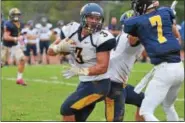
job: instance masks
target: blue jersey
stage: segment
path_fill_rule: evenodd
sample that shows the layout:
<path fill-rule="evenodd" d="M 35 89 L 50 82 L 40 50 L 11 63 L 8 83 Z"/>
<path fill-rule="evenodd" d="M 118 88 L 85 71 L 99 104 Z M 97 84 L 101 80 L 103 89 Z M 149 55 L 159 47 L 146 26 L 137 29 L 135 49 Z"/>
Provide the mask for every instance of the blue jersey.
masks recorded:
<path fill-rule="evenodd" d="M 5 22 L 5 20 L 3 18 L 1 21 L 1 38 L 2 38 L 4 30 L 4 27 L 3 29 Z"/>
<path fill-rule="evenodd" d="M 21 33 L 21 31 L 24 26 L 21 22 L 20 25 L 20 27 L 18 27 L 11 21 L 6 21 L 4 25 L 6 29 L 10 32 L 10 35 L 14 37 L 18 37 Z M 16 42 L 3 40 L 3 45 L 9 47 L 11 47 L 17 45 L 17 43 Z"/>
<path fill-rule="evenodd" d="M 162 7 L 150 13 L 135 17 L 128 19 L 124 21 L 124 31 L 127 33 L 131 34 L 131 35 L 139 37 L 139 38 L 141 42 L 144 46 L 147 52 L 147 53 L 151 60 L 151 63 L 155 65 L 160 63 L 163 62 L 167 62 L 171 63 L 180 61 L 180 45 L 178 41 L 172 31 L 173 20 L 175 17 L 171 9 L 167 7 Z"/>

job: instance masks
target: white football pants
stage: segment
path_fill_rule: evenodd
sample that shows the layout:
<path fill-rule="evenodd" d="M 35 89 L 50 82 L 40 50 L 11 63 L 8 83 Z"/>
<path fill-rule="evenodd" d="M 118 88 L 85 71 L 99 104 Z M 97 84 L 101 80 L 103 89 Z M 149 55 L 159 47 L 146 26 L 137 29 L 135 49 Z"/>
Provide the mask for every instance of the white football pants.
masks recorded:
<path fill-rule="evenodd" d="M 174 105 L 173 105 L 176 99 L 182 83 L 184 82 L 184 68 L 182 62 L 178 63 L 162 63 L 158 65 L 153 68 L 154 70 L 152 79 L 149 82 L 147 87 L 145 91 L 145 97 L 140 108 L 140 115 L 143 115 L 145 119 L 145 121 L 158 121 L 158 120 L 154 115 L 154 111 L 156 107 L 160 104 L 162 104 L 164 110 L 167 116 L 167 120 L 173 121 L 177 121 L 178 120 L 178 116 L 174 108 Z"/>

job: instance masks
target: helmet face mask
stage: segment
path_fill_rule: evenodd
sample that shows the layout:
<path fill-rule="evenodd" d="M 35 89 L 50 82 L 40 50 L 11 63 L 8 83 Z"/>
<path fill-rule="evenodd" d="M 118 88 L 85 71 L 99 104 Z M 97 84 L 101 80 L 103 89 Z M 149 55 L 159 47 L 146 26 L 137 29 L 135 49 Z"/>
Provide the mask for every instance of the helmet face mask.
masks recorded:
<path fill-rule="evenodd" d="M 101 30 L 103 22 L 103 20 L 101 16 L 93 15 L 86 15 L 88 16 L 84 16 L 84 21 L 83 19 L 84 23 L 83 21 L 84 25 L 85 23 L 84 28 L 86 29 L 90 32 L 89 33 L 97 32 L 97 31 Z"/>
<path fill-rule="evenodd" d="M 104 20 L 103 10 L 98 4 L 94 3 L 89 3 L 85 5 L 84 5 L 81 10 L 80 14 L 81 18 L 80 23 L 81 21 L 81 26 L 85 29 L 90 33 L 93 33 L 98 31 L 102 29 L 103 24 Z"/>
<path fill-rule="evenodd" d="M 41 24 L 44 26 L 46 26 L 47 22 L 48 21 L 46 17 L 42 17 L 41 20 Z"/>
<path fill-rule="evenodd" d="M 132 0 L 131 6 L 134 11 L 136 14 L 136 15 L 140 14 L 139 15 L 145 14 L 147 10 L 157 7 L 152 4 L 158 0 Z"/>
<path fill-rule="evenodd" d="M 21 14 L 20 10 L 16 8 L 12 8 L 9 12 L 9 16 L 10 20 L 14 21 L 17 22 L 15 21 L 20 21 L 21 15 Z"/>

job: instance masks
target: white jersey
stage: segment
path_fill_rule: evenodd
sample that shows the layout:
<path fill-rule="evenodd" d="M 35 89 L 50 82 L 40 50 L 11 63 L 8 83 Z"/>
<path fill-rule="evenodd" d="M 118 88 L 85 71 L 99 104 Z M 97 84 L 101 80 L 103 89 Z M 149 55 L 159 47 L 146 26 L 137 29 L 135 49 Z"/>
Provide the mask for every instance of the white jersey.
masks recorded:
<path fill-rule="evenodd" d="M 40 24 L 36 24 L 36 27 L 39 31 L 39 36 L 40 40 L 50 40 L 51 33 L 50 28 L 53 26 L 49 23 L 47 23 L 46 26 L 44 26 Z"/>
<path fill-rule="evenodd" d="M 34 28 L 33 29 L 25 28 L 22 30 L 22 33 L 26 33 L 27 35 L 31 35 L 38 36 L 38 29 Z M 25 39 L 27 40 L 26 43 L 35 43 L 35 45 L 38 41 L 38 39 L 32 40 Z"/>
<path fill-rule="evenodd" d="M 96 57 L 97 49 L 101 45 L 111 40 L 115 40 L 115 39 L 111 33 L 105 30 L 102 30 L 86 37 L 85 38 L 81 38 L 81 32 L 79 31 L 80 27 L 80 24 L 76 22 L 71 22 L 62 28 L 62 32 L 65 37 L 68 37 L 75 41 L 76 45 L 77 45 L 76 52 L 74 53 L 72 53 L 72 55 L 75 59 L 75 61 L 74 61 L 76 66 L 85 68 L 90 67 L 96 65 L 96 61 L 97 61 Z M 108 74 L 107 73 L 103 74 L 94 76 L 79 76 L 80 81 L 84 82 L 87 81 L 101 80 L 102 79 L 109 78 Z"/>
<path fill-rule="evenodd" d="M 125 84 L 127 80 L 131 70 L 136 60 L 137 59 L 139 58 L 141 54 L 144 49 L 144 47 L 140 44 L 134 47 L 130 46 L 129 41 L 128 43 L 127 33 L 126 35 L 123 31 L 121 34 L 117 36 L 117 44 L 115 48 L 111 51 L 111 55 L 109 67 L 108 72 L 110 76 L 111 80 L 115 81 L 120 83 L 125 82 Z M 123 80 L 124 78 L 124 81 Z"/>
<path fill-rule="evenodd" d="M 61 33 L 61 29 L 57 27 L 58 28 L 54 28 L 53 31 L 57 33 L 57 37 L 60 37 Z"/>

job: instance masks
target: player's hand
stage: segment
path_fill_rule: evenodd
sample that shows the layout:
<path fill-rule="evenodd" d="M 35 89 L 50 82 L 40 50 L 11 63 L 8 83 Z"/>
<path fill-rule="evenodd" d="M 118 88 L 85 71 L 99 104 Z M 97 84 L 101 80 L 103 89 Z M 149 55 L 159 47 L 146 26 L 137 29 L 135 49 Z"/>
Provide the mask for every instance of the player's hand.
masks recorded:
<path fill-rule="evenodd" d="M 18 42 L 22 42 L 24 39 L 25 38 L 21 35 L 19 36 L 18 36 L 17 40 Z"/>
<path fill-rule="evenodd" d="M 76 45 L 74 41 L 70 39 L 67 38 L 63 39 L 58 45 L 58 49 L 59 47 L 60 52 L 74 52 L 76 47 Z"/>
<path fill-rule="evenodd" d="M 74 52 L 76 47 L 76 45 L 74 41 L 70 39 L 66 38 L 62 40 L 57 44 L 55 44 L 49 45 L 51 46 L 48 48 L 54 49 L 52 50 L 56 53 L 66 52 L 67 53 Z"/>
<path fill-rule="evenodd" d="M 78 75 L 86 75 L 86 77 L 89 73 L 89 72 L 88 68 L 80 68 L 76 66 L 73 64 L 72 64 L 70 69 L 65 71 L 63 74 L 63 76 L 67 79 L 71 78 L 72 77 Z"/>

